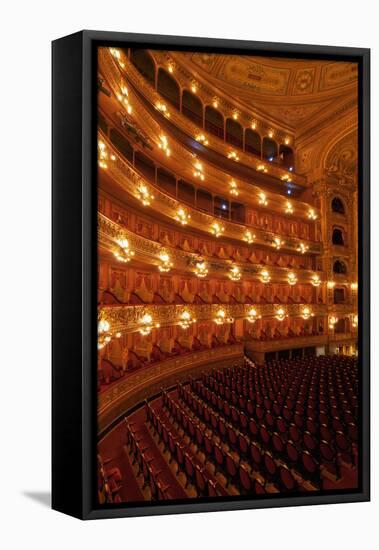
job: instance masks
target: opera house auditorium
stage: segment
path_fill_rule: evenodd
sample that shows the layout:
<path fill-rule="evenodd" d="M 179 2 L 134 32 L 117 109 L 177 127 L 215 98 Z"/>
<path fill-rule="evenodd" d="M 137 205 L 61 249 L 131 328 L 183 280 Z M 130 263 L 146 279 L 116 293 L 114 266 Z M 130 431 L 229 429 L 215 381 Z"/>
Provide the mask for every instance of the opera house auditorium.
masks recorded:
<path fill-rule="evenodd" d="M 357 177 L 358 73 L 356 64 L 324 60 L 105 47 L 98 48 L 98 360 L 97 367 L 98 413 L 97 490 L 99 504 L 251 496 L 262 499 L 271 494 L 295 494 L 358 488 L 359 423 L 357 218 L 358 184 Z"/>

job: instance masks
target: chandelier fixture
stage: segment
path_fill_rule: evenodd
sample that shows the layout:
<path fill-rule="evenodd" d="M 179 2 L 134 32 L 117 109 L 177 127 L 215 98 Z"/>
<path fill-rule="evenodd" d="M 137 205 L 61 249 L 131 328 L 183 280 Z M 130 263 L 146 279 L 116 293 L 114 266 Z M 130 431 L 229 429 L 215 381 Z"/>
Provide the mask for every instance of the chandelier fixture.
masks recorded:
<path fill-rule="evenodd" d="M 166 251 L 162 250 L 159 255 L 159 257 L 161 261 L 161 263 L 158 267 L 159 271 L 165 273 L 170 271 L 173 266 L 173 263 L 171 262 L 169 254 Z"/>
<path fill-rule="evenodd" d="M 351 290 L 355 290 L 354 291 L 358 289 L 358 283 L 354 282 L 349 286 L 351 286 Z"/>
<path fill-rule="evenodd" d="M 320 286 L 321 282 L 321 281 L 318 275 L 316 274 L 312 277 L 311 282 L 311 284 L 316 287 Z"/>
<path fill-rule="evenodd" d="M 127 87 L 121 84 L 120 89 L 120 93 L 117 93 L 117 96 L 118 100 L 126 106 L 127 113 L 130 114 L 132 113 L 132 108 L 129 101 L 129 93 Z"/>
<path fill-rule="evenodd" d="M 98 344 L 97 346 L 99 350 L 103 349 L 113 338 L 120 338 L 122 333 L 118 332 L 114 334 L 111 330 L 110 324 L 103 315 L 101 315 L 98 322 Z"/>
<path fill-rule="evenodd" d="M 191 217 L 191 215 L 186 212 L 183 208 L 179 208 L 177 211 L 175 218 L 175 220 L 179 222 L 182 225 L 187 225 L 188 221 Z"/>
<path fill-rule="evenodd" d="M 300 243 L 297 248 L 298 252 L 301 252 L 299 253 L 303 254 L 309 250 L 309 246 L 304 244 L 305 243 Z"/>
<path fill-rule="evenodd" d="M 312 208 L 308 210 L 307 217 L 311 220 L 315 220 L 317 219 L 317 215 L 314 210 L 314 208 L 313 210 Z"/>
<path fill-rule="evenodd" d="M 287 277 L 289 285 L 293 286 L 296 285 L 296 284 L 298 280 L 295 273 L 291 272 L 289 272 Z"/>
<path fill-rule="evenodd" d="M 180 317 L 179 325 L 180 325 L 182 329 L 187 329 L 191 326 L 190 325 L 196 322 L 196 319 L 192 318 L 190 313 L 188 310 L 184 310 Z"/>
<path fill-rule="evenodd" d="M 259 201 L 258 201 L 260 205 L 266 206 L 268 205 L 268 201 L 265 193 L 261 192 L 259 194 Z"/>
<path fill-rule="evenodd" d="M 220 237 L 223 233 L 225 231 L 225 227 L 220 223 L 218 222 L 214 222 L 211 227 L 212 232 L 216 237 Z"/>
<path fill-rule="evenodd" d="M 171 153 L 171 152 L 168 146 L 168 140 L 166 136 L 162 135 L 160 137 L 160 142 L 158 145 L 158 147 L 164 151 L 167 157 L 169 157 Z"/>
<path fill-rule="evenodd" d="M 353 328 L 357 328 L 358 324 L 358 315 L 353 315 L 352 318 L 352 326 Z"/>
<path fill-rule="evenodd" d="M 238 196 L 239 194 L 238 188 L 237 187 L 237 183 L 233 180 L 229 183 L 230 189 L 230 194 L 234 196 Z"/>
<path fill-rule="evenodd" d="M 144 336 L 149 335 L 151 332 L 153 328 L 159 328 L 161 324 L 154 324 L 153 321 L 151 314 L 145 313 L 147 314 L 144 314 L 141 320 L 141 325 L 142 325 L 139 329 L 140 334 Z"/>
<path fill-rule="evenodd" d="M 253 323 L 258 319 L 262 318 L 261 317 L 261 315 L 258 315 L 257 311 L 253 308 L 249 310 L 247 318 L 248 322 Z"/>
<path fill-rule="evenodd" d="M 233 160 L 237 162 L 240 160 L 239 157 L 235 151 L 232 151 L 228 153 L 227 158 Z"/>
<path fill-rule="evenodd" d="M 260 163 L 259 165 L 258 163 L 256 170 L 260 172 L 267 173 L 268 170 L 266 166 L 262 163 Z"/>
<path fill-rule="evenodd" d="M 145 206 L 149 206 L 154 198 L 154 197 L 149 191 L 148 187 L 143 183 L 139 183 L 136 189 L 136 195 L 138 199 Z"/>
<path fill-rule="evenodd" d="M 254 241 L 256 237 L 251 231 L 246 229 L 244 233 L 243 240 L 249 244 L 252 244 Z"/>
<path fill-rule="evenodd" d="M 194 167 L 194 173 L 193 171 L 194 177 L 198 178 L 202 181 L 204 181 L 205 177 L 203 173 L 203 168 L 201 163 L 199 162 L 197 162 Z"/>
<path fill-rule="evenodd" d="M 241 272 L 239 267 L 237 266 L 232 266 L 230 269 L 229 274 L 229 278 L 233 281 L 239 281 L 241 278 Z"/>
<path fill-rule="evenodd" d="M 284 243 L 279 237 L 275 237 L 272 244 L 278 251 L 281 248 Z"/>
<path fill-rule="evenodd" d="M 165 104 L 162 102 L 158 101 L 155 106 L 156 106 L 156 109 L 163 113 L 168 119 L 170 116 L 170 114 L 167 108 L 166 104 Z"/>
<path fill-rule="evenodd" d="M 266 269 L 263 269 L 260 273 L 260 278 L 261 282 L 265 283 L 265 284 L 270 282 L 271 278 L 270 274 L 269 273 Z"/>
<path fill-rule="evenodd" d="M 205 135 L 204 134 L 200 134 L 196 136 L 196 141 L 203 144 L 204 146 L 208 146 L 209 144 L 208 140 L 207 140 Z"/>
<path fill-rule="evenodd" d="M 227 324 L 231 324 L 234 322 L 234 318 L 230 316 L 227 316 L 225 310 L 221 308 L 216 314 L 215 319 L 214 317 L 214 322 L 219 325 Z"/>
<path fill-rule="evenodd" d="M 302 315 L 301 313 L 302 318 L 306 320 L 314 316 L 314 315 L 310 308 L 306 306 L 302 309 Z"/>
<path fill-rule="evenodd" d="M 207 263 L 202 259 L 198 259 L 200 260 L 196 263 L 195 271 L 195 275 L 196 273 L 197 277 L 202 278 L 206 277 L 208 273 Z"/>
<path fill-rule="evenodd" d="M 290 174 L 283 174 L 285 175 L 281 176 L 281 180 L 286 182 L 289 183 L 292 181 L 292 176 L 291 178 Z"/>
<path fill-rule="evenodd" d="M 338 318 L 335 316 L 330 316 L 329 319 L 329 327 L 332 331 L 333 330 L 336 323 L 338 322 Z"/>
<path fill-rule="evenodd" d="M 286 204 L 285 213 L 289 214 L 293 214 L 294 210 L 292 205 L 290 201 L 287 201 Z"/>
<path fill-rule="evenodd" d="M 98 145 L 98 163 L 99 167 L 103 169 L 107 169 L 108 165 L 107 166 L 108 152 L 107 154 L 105 143 L 99 140 Z"/>
<path fill-rule="evenodd" d="M 283 308 L 280 308 L 276 310 L 275 317 L 277 320 L 282 321 L 288 316 Z"/>
<path fill-rule="evenodd" d="M 118 249 L 114 251 L 114 255 L 117 259 L 119 261 L 125 263 L 129 262 L 134 255 L 134 251 L 130 250 L 128 239 L 124 238 L 116 241 L 118 245 Z"/>

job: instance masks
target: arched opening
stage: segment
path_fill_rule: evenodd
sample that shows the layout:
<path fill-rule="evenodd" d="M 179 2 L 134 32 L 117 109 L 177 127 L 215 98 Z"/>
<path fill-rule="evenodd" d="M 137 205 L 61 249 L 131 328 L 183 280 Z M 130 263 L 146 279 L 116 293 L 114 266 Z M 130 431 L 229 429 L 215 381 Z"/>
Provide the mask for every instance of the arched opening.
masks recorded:
<path fill-rule="evenodd" d="M 243 204 L 232 202 L 231 205 L 231 220 L 240 223 L 245 223 L 245 207 Z"/>
<path fill-rule="evenodd" d="M 345 289 L 343 288 L 335 288 L 333 292 L 333 296 L 334 304 L 341 304 L 345 302 Z"/>
<path fill-rule="evenodd" d="M 191 184 L 186 182 L 182 180 L 178 180 L 178 199 L 192 206 L 195 206 L 195 188 Z"/>
<path fill-rule="evenodd" d="M 157 168 L 157 185 L 172 196 L 176 197 L 176 180 L 174 176 L 169 172 L 162 168 Z"/>
<path fill-rule="evenodd" d="M 343 231 L 339 228 L 335 228 L 333 229 L 332 238 L 332 243 L 335 245 L 344 246 L 344 240 Z"/>
<path fill-rule="evenodd" d="M 112 128 L 110 131 L 110 140 L 114 146 L 118 149 L 123 156 L 125 158 L 131 162 L 133 161 L 133 148 L 127 139 L 121 134 L 116 130 Z"/>
<path fill-rule="evenodd" d="M 160 68 L 158 72 L 158 77 L 157 88 L 158 92 L 174 106 L 179 109 L 180 105 L 180 91 L 179 86 L 173 77 L 168 74 L 164 69 Z"/>
<path fill-rule="evenodd" d="M 347 268 L 345 263 L 339 260 L 336 260 L 333 265 L 333 272 L 337 274 L 346 274 L 347 272 Z"/>
<path fill-rule="evenodd" d="M 271 162 L 277 160 L 277 145 L 275 141 L 269 138 L 265 137 L 263 139 L 262 149 L 263 157 Z"/>
<path fill-rule="evenodd" d="M 231 144 L 237 147 L 242 149 L 243 145 L 243 131 L 241 125 L 233 119 L 228 118 L 226 121 L 226 141 Z"/>
<path fill-rule="evenodd" d="M 345 210 L 344 205 L 342 201 L 339 197 L 334 197 L 331 203 L 332 211 L 336 213 L 345 214 Z"/>
<path fill-rule="evenodd" d="M 224 139 L 224 123 L 222 115 L 215 109 L 210 106 L 206 106 L 205 111 L 205 130 L 222 139 Z"/>
<path fill-rule="evenodd" d="M 294 169 L 294 154 L 293 149 L 285 145 L 280 145 L 279 150 L 279 158 L 280 162 L 284 167 L 288 169 L 290 168 Z"/>
<path fill-rule="evenodd" d="M 192 93 L 184 89 L 182 96 L 182 113 L 202 128 L 203 122 L 203 107 L 201 101 Z"/>
<path fill-rule="evenodd" d="M 214 212 L 215 216 L 220 217 L 225 219 L 229 219 L 230 205 L 228 200 L 223 198 L 223 197 L 216 196 L 214 199 Z"/>
<path fill-rule="evenodd" d="M 135 167 L 151 182 L 155 182 L 155 166 L 153 162 L 147 157 L 142 153 L 137 151 L 135 154 Z"/>
<path fill-rule="evenodd" d="M 200 189 L 197 189 L 196 194 L 196 207 L 199 209 L 212 213 L 213 211 L 213 206 L 212 195 L 208 192 L 204 190 Z"/>
<path fill-rule="evenodd" d="M 245 134 L 245 151 L 261 157 L 261 147 L 262 147 L 260 135 L 256 132 L 250 129 L 246 129 Z"/>
<path fill-rule="evenodd" d="M 155 66 L 153 61 L 151 57 L 147 51 L 142 49 L 131 49 L 131 60 L 134 65 L 143 76 L 155 87 Z"/>

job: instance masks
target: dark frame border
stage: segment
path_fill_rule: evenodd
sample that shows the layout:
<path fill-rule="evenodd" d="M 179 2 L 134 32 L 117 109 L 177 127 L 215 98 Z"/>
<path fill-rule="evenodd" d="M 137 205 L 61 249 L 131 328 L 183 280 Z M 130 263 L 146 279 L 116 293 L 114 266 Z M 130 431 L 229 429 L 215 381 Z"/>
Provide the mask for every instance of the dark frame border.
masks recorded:
<path fill-rule="evenodd" d="M 370 499 L 370 202 L 370 49 L 291 44 L 94 31 L 83 31 L 53 42 L 53 195 L 52 199 L 53 217 L 53 320 L 52 485 L 52 507 L 57 510 L 84 519 L 232 510 L 366 501 Z M 360 458 L 361 486 L 359 490 L 287 497 L 264 498 L 236 497 L 221 499 L 114 505 L 100 508 L 96 504 L 96 367 L 96 315 L 97 231 L 96 130 L 96 47 L 104 44 L 127 47 L 138 45 L 149 48 L 210 50 L 220 52 L 330 59 L 356 61 L 359 65 L 359 265 L 359 334 L 361 377 L 361 449 Z"/>

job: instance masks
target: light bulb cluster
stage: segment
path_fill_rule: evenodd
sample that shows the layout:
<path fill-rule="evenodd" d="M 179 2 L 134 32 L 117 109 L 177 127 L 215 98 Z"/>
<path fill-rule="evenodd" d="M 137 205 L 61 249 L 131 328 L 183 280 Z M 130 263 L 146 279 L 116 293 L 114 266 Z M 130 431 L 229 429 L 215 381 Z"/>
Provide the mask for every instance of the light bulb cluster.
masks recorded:
<path fill-rule="evenodd" d="M 160 324 L 158 323 L 154 324 L 153 321 L 152 315 L 148 313 L 145 313 L 141 319 L 139 331 L 141 335 L 146 336 L 150 334 L 154 327 L 155 328 L 159 328 Z"/>
<path fill-rule="evenodd" d="M 148 188 L 145 184 L 141 182 L 137 185 L 136 190 L 136 196 L 141 203 L 145 206 L 149 206 L 154 198 L 154 197 L 150 192 Z"/>
<path fill-rule="evenodd" d="M 196 136 L 196 141 L 203 144 L 204 146 L 208 146 L 209 144 L 208 140 L 204 134 L 200 134 Z"/>
<path fill-rule="evenodd" d="M 234 162 L 238 162 L 240 159 L 238 155 L 235 151 L 232 151 L 228 153 L 227 158 L 236 161 Z"/>
<path fill-rule="evenodd" d="M 268 168 L 264 165 L 266 164 L 261 163 L 257 165 L 256 170 L 259 172 L 267 173 L 268 172 Z"/>
<path fill-rule="evenodd" d="M 158 101 L 155 105 L 156 109 L 166 116 L 168 119 L 170 116 L 170 114 L 166 105 L 166 104 L 160 101 Z"/>
<path fill-rule="evenodd" d="M 241 271 L 239 267 L 234 265 L 234 266 L 231 267 L 229 271 L 229 278 L 233 281 L 239 281 L 241 278 Z"/>
<path fill-rule="evenodd" d="M 171 152 L 168 145 L 168 139 L 165 135 L 161 135 L 159 139 L 160 139 L 158 146 L 161 150 L 163 150 L 167 157 L 169 157 L 171 153 Z"/>
<path fill-rule="evenodd" d="M 281 176 L 281 180 L 285 182 L 290 183 L 292 180 L 292 176 L 289 174 L 283 174 L 285 175 Z"/>
<path fill-rule="evenodd" d="M 198 178 L 202 181 L 204 181 L 205 177 L 203 173 L 203 167 L 201 163 L 199 162 L 197 162 L 194 167 L 194 171 L 193 173 L 194 177 Z"/>
<path fill-rule="evenodd" d="M 314 316 L 314 315 L 311 309 L 307 306 L 305 306 L 302 310 L 301 316 L 304 320 L 308 320 L 310 318 Z"/>
<path fill-rule="evenodd" d="M 317 219 L 317 215 L 315 211 L 313 211 L 315 210 L 311 208 L 308 210 L 307 217 L 311 220 L 315 220 Z"/>
<path fill-rule="evenodd" d="M 249 244 L 251 244 L 255 241 L 256 235 L 251 232 L 250 230 L 246 229 L 243 236 L 243 240 Z"/>
<path fill-rule="evenodd" d="M 130 248 L 128 240 L 126 238 L 122 238 L 117 240 L 118 248 L 114 251 L 114 255 L 117 259 L 119 261 L 124 263 L 128 263 L 131 260 L 135 253 Z"/>
<path fill-rule="evenodd" d="M 124 68 L 125 66 L 124 62 L 121 59 L 121 51 L 115 48 L 111 48 L 109 49 L 111 54 L 116 60 L 121 67 Z"/>
<path fill-rule="evenodd" d="M 271 278 L 271 277 L 269 273 L 266 269 L 262 269 L 259 275 L 259 277 L 262 283 L 266 284 L 270 282 Z"/>
<path fill-rule="evenodd" d="M 284 309 L 284 308 L 281 307 L 277 309 L 275 313 L 275 317 L 277 320 L 282 321 L 286 318 L 288 317 L 288 315 Z"/>
<path fill-rule="evenodd" d="M 219 237 L 224 233 L 225 229 L 224 225 L 218 222 L 214 222 L 211 226 L 211 230 L 213 234 L 214 235 L 218 238 Z"/>
<path fill-rule="evenodd" d="M 288 283 L 288 284 L 292 286 L 296 285 L 296 284 L 298 280 L 296 274 L 292 272 L 289 272 L 287 277 Z"/>
<path fill-rule="evenodd" d="M 285 208 L 285 213 L 288 214 L 293 214 L 294 210 L 291 202 L 287 200 Z"/>
<path fill-rule="evenodd" d="M 219 325 L 227 324 L 231 324 L 234 322 L 234 318 L 230 316 L 227 316 L 227 315 L 224 309 L 220 308 L 217 312 L 214 318 L 214 322 Z"/>
<path fill-rule="evenodd" d="M 162 250 L 159 255 L 159 260 L 160 258 L 161 263 L 158 267 L 159 271 L 165 273 L 169 272 L 173 266 L 173 264 L 169 255 L 166 251 Z"/>
<path fill-rule="evenodd" d="M 266 194 L 262 192 L 260 192 L 258 196 L 258 203 L 263 206 L 267 206 L 268 204 L 268 202 Z"/>
<path fill-rule="evenodd" d="M 195 272 L 196 276 L 200 278 L 204 278 L 208 275 L 208 271 L 207 264 L 203 259 L 199 259 L 197 263 L 196 261 Z"/>
<path fill-rule="evenodd" d="M 329 327 L 332 331 L 333 330 L 338 321 L 338 317 L 334 316 L 330 316 L 329 319 Z"/>
<path fill-rule="evenodd" d="M 311 280 L 311 284 L 316 287 L 320 286 L 321 282 L 320 278 L 316 273 L 312 278 Z"/>
<path fill-rule="evenodd" d="M 278 251 L 281 248 L 284 243 L 279 237 L 275 237 L 273 240 L 272 244 Z"/>
<path fill-rule="evenodd" d="M 111 330 L 110 324 L 108 320 L 103 316 L 101 316 L 98 322 L 98 342 L 97 346 L 99 350 L 103 349 L 113 338 L 121 338 L 121 333 L 116 331 L 115 335 Z"/>
<path fill-rule="evenodd" d="M 237 187 L 237 183 L 233 180 L 231 180 L 229 184 L 229 190 L 230 194 L 234 196 L 238 196 L 239 194 L 238 188 Z"/>
<path fill-rule="evenodd" d="M 256 320 L 261 318 L 261 315 L 258 314 L 255 308 L 251 308 L 248 313 L 247 319 L 249 323 L 254 323 Z"/>
<path fill-rule="evenodd" d="M 109 157 L 105 143 L 99 140 L 98 145 L 98 166 L 103 169 L 105 170 L 109 167 L 107 162 Z M 112 160 L 116 160 L 116 157 L 112 154 L 110 158 Z"/>
<path fill-rule="evenodd" d="M 130 103 L 129 96 L 129 92 L 127 87 L 123 85 L 120 86 L 120 91 L 117 95 L 117 99 L 125 106 L 128 114 L 132 114 L 132 107 Z"/>
<path fill-rule="evenodd" d="M 182 226 L 187 225 L 189 220 L 191 217 L 191 215 L 186 212 L 183 208 L 179 208 L 176 213 L 175 218 L 175 220 L 181 224 Z"/>
<path fill-rule="evenodd" d="M 309 246 L 303 243 L 300 243 L 297 248 L 297 251 L 301 253 L 301 254 L 305 254 L 309 249 Z"/>
<path fill-rule="evenodd" d="M 188 329 L 192 324 L 196 322 L 196 319 L 192 317 L 189 311 L 187 310 L 183 311 L 183 312 L 180 317 L 179 325 L 180 325 L 182 329 Z"/>
<path fill-rule="evenodd" d="M 352 326 L 353 328 L 357 328 L 358 324 L 358 315 L 353 315 L 352 318 Z"/>

